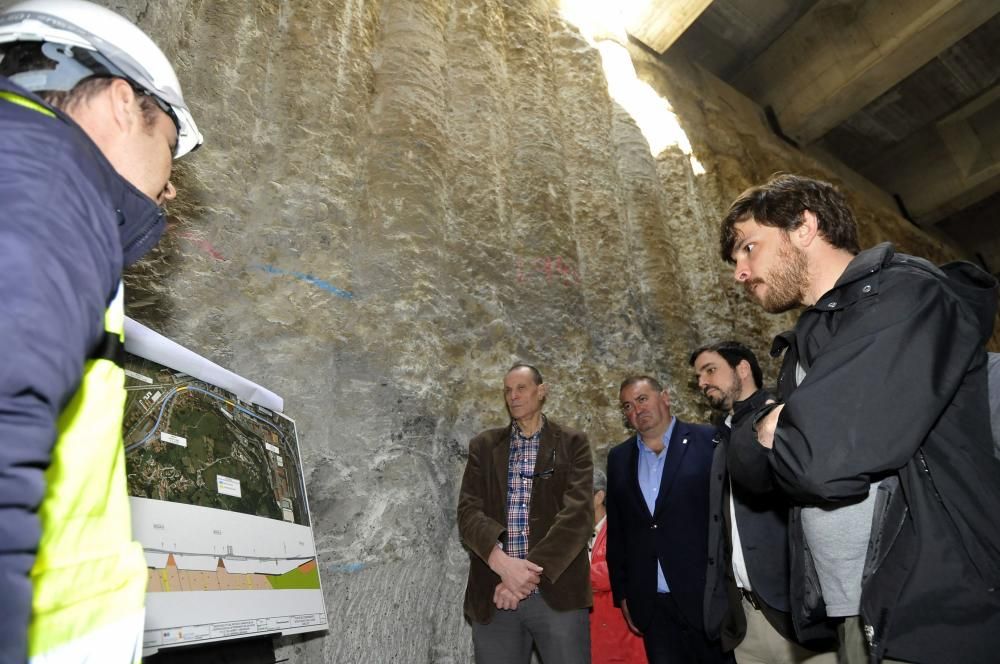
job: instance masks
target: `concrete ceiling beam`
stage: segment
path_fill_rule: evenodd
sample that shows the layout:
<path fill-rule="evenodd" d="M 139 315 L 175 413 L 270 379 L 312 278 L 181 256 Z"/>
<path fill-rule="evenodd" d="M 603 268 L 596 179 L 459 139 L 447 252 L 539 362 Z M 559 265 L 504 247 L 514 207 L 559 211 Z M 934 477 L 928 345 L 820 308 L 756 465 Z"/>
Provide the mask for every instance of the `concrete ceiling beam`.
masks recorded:
<path fill-rule="evenodd" d="M 947 117 L 915 133 L 864 169 L 864 174 L 886 190 L 898 195 L 912 218 L 922 226 L 930 226 L 956 212 L 1000 191 L 1000 83 Z"/>
<path fill-rule="evenodd" d="M 660 54 L 664 53 L 691 25 L 713 1 L 711 0 L 633 0 L 626 10 L 626 29 L 629 34 Z"/>
<path fill-rule="evenodd" d="M 963 0 L 821 0 L 737 77 L 735 85 L 764 107 L 771 107 L 784 134 L 803 144 L 811 143 L 832 129 L 1000 11 L 1000 3 Z"/>

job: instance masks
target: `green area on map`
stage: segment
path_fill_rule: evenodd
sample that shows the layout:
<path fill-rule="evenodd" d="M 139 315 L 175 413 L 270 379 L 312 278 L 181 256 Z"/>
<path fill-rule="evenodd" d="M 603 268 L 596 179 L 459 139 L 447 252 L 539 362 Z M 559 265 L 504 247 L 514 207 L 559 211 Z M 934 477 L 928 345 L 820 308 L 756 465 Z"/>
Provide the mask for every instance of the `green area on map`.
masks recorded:
<path fill-rule="evenodd" d="M 274 576 L 268 576 L 267 579 L 272 588 L 280 590 L 301 589 L 320 589 L 320 582 L 318 568 L 314 560 L 307 564 L 280 575 Z"/>
<path fill-rule="evenodd" d="M 232 393 L 145 359 L 127 354 L 126 405 L 123 433 L 130 495 L 227 510 L 309 525 L 294 425 L 288 418 L 252 404 L 240 401 Z"/>

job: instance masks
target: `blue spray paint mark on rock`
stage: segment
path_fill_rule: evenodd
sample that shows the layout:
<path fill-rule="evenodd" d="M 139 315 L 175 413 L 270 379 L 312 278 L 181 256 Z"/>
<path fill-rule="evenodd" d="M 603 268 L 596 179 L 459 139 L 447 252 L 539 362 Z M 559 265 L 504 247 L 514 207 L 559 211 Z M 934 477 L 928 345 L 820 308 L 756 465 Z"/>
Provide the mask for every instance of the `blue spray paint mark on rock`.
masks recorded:
<path fill-rule="evenodd" d="M 290 276 L 296 279 L 317 287 L 344 299 L 353 300 L 355 296 L 352 292 L 341 289 L 326 281 L 312 275 L 296 271 L 286 270 L 270 265 L 260 265 L 256 264 L 249 267 L 272 274 L 279 275 Z"/>
<path fill-rule="evenodd" d="M 362 562 L 355 562 L 351 563 L 339 564 L 330 565 L 329 570 L 332 573 L 344 573 L 351 574 L 356 573 L 362 570 L 366 567 L 366 564 Z"/>

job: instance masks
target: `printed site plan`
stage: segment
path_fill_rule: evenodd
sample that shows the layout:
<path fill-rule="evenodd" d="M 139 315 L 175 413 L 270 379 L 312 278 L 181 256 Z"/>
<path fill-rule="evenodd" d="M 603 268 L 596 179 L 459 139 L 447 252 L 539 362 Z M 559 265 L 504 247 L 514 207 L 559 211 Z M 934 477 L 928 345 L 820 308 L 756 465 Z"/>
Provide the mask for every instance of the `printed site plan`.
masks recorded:
<path fill-rule="evenodd" d="M 283 411 L 284 401 L 266 389 L 211 362 L 129 319 L 126 326 L 126 406 L 122 431 L 134 537 L 143 545 L 148 571 L 143 654 L 150 655 L 161 648 L 275 633 L 288 634 L 326 629 L 327 623 L 295 424 Z"/>

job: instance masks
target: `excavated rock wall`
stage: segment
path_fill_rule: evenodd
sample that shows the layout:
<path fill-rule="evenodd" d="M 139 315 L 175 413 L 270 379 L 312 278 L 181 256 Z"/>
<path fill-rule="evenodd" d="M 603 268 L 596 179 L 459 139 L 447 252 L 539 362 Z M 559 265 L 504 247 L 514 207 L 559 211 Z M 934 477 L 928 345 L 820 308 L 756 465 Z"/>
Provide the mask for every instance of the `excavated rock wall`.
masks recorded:
<path fill-rule="evenodd" d="M 682 147 L 670 146 L 654 157 L 631 111 L 610 97 L 599 48 L 560 14 L 558 3 L 541 0 L 270 0 L 120 0 L 110 4 L 149 31 L 174 60 L 207 144 L 176 166 L 177 201 L 169 206 L 172 228 L 158 250 L 128 276 L 130 316 L 286 397 L 286 411 L 297 420 L 330 623 L 328 634 L 278 640 L 279 656 L 296 663 L 455 663 L 471 661 L 470 632 L 460 613 L 468 558 L 458 542 L 454 512 L 469 437 L 506 421 L 500 388 L 503 372 L 516 359 L 538 364 L 550 384 L 549 415 L 588 432 L 600 463 L 609 444 L 626 437 L 615 404 L 618 382 L 629 372 L 651 372 L 669 383 L 679 416 L 702 420 L 708 415 L 692 388 L 686 354 L 699 343 L 731 337 L 743 339 L 764 355 L 773 334 L 791 323 L 790 316 L 766 316 L 732 287 L 729 269 L 717 256 L 717 223 L 735 195 L 779 169 L 837 179 L 833 173 L 770 134 L 758 109 L 691 63 L 659 59 L 628 45 L 639 79 L 672 107 L 702 173 Z M 855 195 L 865 245 L 890 238 L 906 250 L 944 260 L 951 253 L 876 201 Z M 625 46 L 613 41 L 602 44 L 620 55 Z"/>

